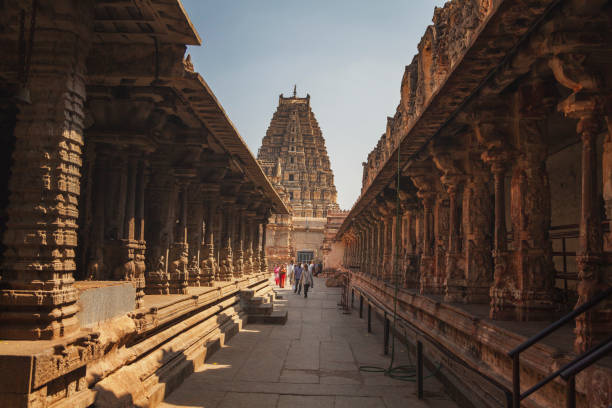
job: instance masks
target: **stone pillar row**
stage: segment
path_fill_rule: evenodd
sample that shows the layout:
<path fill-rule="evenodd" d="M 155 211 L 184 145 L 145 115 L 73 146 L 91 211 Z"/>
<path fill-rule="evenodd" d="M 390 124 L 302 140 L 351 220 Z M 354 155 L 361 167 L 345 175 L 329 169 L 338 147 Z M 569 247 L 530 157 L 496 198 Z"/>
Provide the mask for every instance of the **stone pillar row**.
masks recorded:
<path fill-rule="evenodd" d="M 221 195 L 220 180 L 210 182 L 199 179 L 199 166 L 209 166 L 205 161 L 183 165 L 190 168 L 174 168 L 168 156 L 176 146 L 152 147 L 121 134 L 109 135 L 111 131 L 97 132 L 95 125 L 89 134 L 84 133 L 86 89 L 86 62 L 91 46 L 94 8 L 92 2 L 67 0 L 46 3 L 39 8 L 29 64 L 28 88 L 31 94 L 31 104 L 20 104 L 14 132 L 15 144 L 12 155 L 6 227 L 3 231 L 0 295 L 0 339 L 53 339 L 70 335 L 78 330 L 76 278 L 95 280 L 118 280 L 131 282 L 136 289 L 135 306 L 142 307 L 144 292 L 154 294 L 186 293 L 189 286 L 211 286 L 216 281 L 226 281 L 266 271 L 267 267 L 265 252 L 265 227 L 270 214 L 265 198 L 249 192 L 232 196 Z M 209 169 L 212 178 L 219 176 Z"/>
<path fill-rule="evenodd" d="M 541 111 L 523 111 L 523 115 L 506 128 L 499 116 L 481 115 L 472 126 L 475 137 L 464 137 L 475 145 L 454 147 L 454 154 L 433 147 L 429 157 L 413 163 L 404 170 L 413 182 L 411 197 L 419 199 L 416 205 L 402 203 L 400 215 L 389 206 L 389 198 L 375 200 L 353 222 L 355 242 L 347 246 L 347 263 L 374 278 L 394 283 L 396 278 L 406 288 L 425 294 L 442 295 L 447 302 L 489 303 L 491 319 L 527 321 L 549 319 L 562 309 L 555 290 L 555 272 L 552 258 L 550 189 L 546 167 L 547 150 L 544 136 L 536 121 L 546 117 Z M 605 174 L 603 188 L 599 188 L 598 136 L 605 132 L 602 166 L 604 173 L 612 170 L 612 140 L 606 102 L 596 93 L 583 92 L 580 99 L 572 95 L 556 107 L 567 116 L 577 119 L 577 133 L 581 141 L 581 199 L 579 244 L 577 254 L 578 276 L 578 306 L 592 299 L 609 285 L 606 252 L 610 252 L 611 240 L 602 229 L 601 189 L 608 218 L 612 192 Z M 610 331 L 610 306 L 605 304 L 576 319 L 575 349 L 580 352 L 591 348 Z M 398 237 L 394 232 L 396 215 L 402 225 Z M 392 274 L 395 260 L 399 264 L 400 276 Z M 512 238 L 508 239 L 506 222 L 511 224 Z M 401 248 L 396 254 L 397 239 Z"/>

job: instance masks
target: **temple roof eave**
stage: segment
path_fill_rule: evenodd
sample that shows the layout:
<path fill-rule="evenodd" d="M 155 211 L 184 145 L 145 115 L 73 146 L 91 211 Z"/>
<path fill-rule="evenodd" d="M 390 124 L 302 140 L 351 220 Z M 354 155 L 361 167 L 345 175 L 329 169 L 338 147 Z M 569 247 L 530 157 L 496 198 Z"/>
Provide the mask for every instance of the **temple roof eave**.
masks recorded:
<path fill-rule="evenodd" d="M 336 236 L 338 240 L 349 230 L 354 219 L 361 214 L 392 181 L 397 172 L 398 160 L 398 148 L 400 153 L 400 168 L 404 169 L 441 131 L 481 89 L 498 69 L 502 67 L 507 60 L 535 27 L 540 23 L 545 15 L 550 12 L 557 1 L 553 0 L 540 0 L 542 14 L 533 13 L 505 12 L 514 6 L 508 1 L 501 1 L 489 17 L 453 69 L 438 88 L 434 91 L 421 112 L 400 135 L 398 147 L 394 148 L 374 178 L 362 193 L 349 211 Z M 508 33 L 504 28 L 516 26 L 515 41 L 507 41 Z M 496 52 L 488 52 L 493 46 Z M 495 36 L 501 40 L 495 42 Z M 480 75 L 473 74 L 479 71 Z M 528 20 L 524 15 L 529 15 Z"/>
<path fill-rule="evenodd" d="M 190 104 L 194 112 L 234 160 L 238 161 L 248 177 L 256 186 L 260 187 L 266 197 L 271 200 L 273 212 L 283 215 L 289 214 L 289 210 L 278 194 L 245 142 L 233 124 L 222 106 L 206 82 L 199 73 L 186 71 L 184 78 L 175 81 L 176 88 L 183 100 Z"/>

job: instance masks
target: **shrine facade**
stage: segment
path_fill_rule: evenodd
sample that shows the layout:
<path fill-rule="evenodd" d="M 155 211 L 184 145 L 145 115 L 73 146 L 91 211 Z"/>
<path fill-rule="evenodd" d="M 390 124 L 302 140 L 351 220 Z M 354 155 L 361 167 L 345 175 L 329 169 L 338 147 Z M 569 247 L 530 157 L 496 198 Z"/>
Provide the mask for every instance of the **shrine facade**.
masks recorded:
<path fill-rule="evenodd" d="M 337 193 L 323 134 L 310 107 L 310 94 L 304 98 L 298 97 L 295 88 L 293 96 L 287 97 L 280 95 L 278 105 L 258 153 L 258 161 L 284 201 L 291 211 L 290 215 L 273 214 L 268 225 L 267 253 L 270 266 L 287 263 L 291 260 L 301 262 L 313 259 L 321 262 L 323 258 L 323 243 L 328 214 L 339 209 L 337 202 Z"/>

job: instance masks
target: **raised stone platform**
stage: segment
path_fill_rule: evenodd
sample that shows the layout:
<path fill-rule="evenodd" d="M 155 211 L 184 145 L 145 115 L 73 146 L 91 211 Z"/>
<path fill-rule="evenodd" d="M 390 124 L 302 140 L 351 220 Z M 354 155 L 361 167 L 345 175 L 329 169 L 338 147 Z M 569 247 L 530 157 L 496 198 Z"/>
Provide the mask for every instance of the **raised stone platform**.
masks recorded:
<path fill-rule="evenodd" d="M 216 282 L 214 287 L 190 287 L 186 295 L 149 295 L 144 297 L 144 306 L 139 309 L 116 315 L 125 305 L 100 303 L 104 293 L 111 298 L 126 290 L 123 284 L 83 283 L 82 288 L 85 324 L 76 334 L 54 341 L 0 341 L 0 372 L 15 374 L 0 376 L 0 405 L 8 407 L 46 408 L 125 407 L 154 407 L 188 375 L 203 363 L 204 359 L 224 344 L 225 340 L 235 334 L 246 321 L 247 315 L 240 303 L 241 291 L 253 291 L 254 296 L 266 295 L 270 291 L 268 274 L 259 274 L 229 282 Z M 97 304 L 103 305 L 97 312 L 90 309 Z"/>
<path fill-rule="evenodd" d="M 488 318 L 486 305 L 468 305 L 442 302 L 440 296 L 420 295 L 408 289 L 399 289 L 397 308 L 398 317 L 398 334 L 411 343 L 418 337 L 424 344 L 424 353 L 433 361 L 442 361 L 445 368 L 441 373 L 449 384 L 454 384 L 457 391 L 467 396 L 473 407 L 503 407 L 505 403 L 504 389 L 511 390 L 512 367 L 508 352 L 547 326 L 551 321 L 529 322 L 509 322 L 492 320 Z M 571 324 L 521 354 L 521 382 L 523 392 L 575 357 L 572 347 L 573 334 Z M 611 403 L 609 391 L 612 387 L 612 356 L 602 360 L 577 376 L 578 406 L 606 407 Z M 371 306 L 376 314 L 390 318 L 393 309 L 394 287 L 374 277 L 353 271 L 350 275 L 351 290 L 354 294 L 354 306 L 358 308 L 360 295 L 364 295 L 364 316 L 368 305 L 368 299 L 372 299 Z M 558 378 L 523 402 L 525 407 L 565 406 L 565 382 Z"/>

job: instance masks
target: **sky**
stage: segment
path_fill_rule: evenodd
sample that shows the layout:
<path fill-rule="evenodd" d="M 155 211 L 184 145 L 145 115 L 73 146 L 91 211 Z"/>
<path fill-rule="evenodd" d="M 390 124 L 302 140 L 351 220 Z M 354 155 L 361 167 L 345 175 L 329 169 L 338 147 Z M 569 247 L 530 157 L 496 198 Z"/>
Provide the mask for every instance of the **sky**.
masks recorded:
<path fill-rule="evenodd" d="M 417 46 L 431 20 L 435 6 L 442 6 L 445 0 L 181 0 L 202 40 L 202 46 L 188 48 L 196 70 L 202 74 L 255 156 L 278 104 L 278 94 L 291 95 L 295 84 L 300 97 L 310 93 L 312 109 L 325 138 L 338 193 L 338 203 L 342 209 L 350 209 L 360 194 L 362 175 L 362 163 L 386 129 L 386 116 L 393 116 L 400 99 L 400 87 L 404 68 L 417 52 Z"/>

